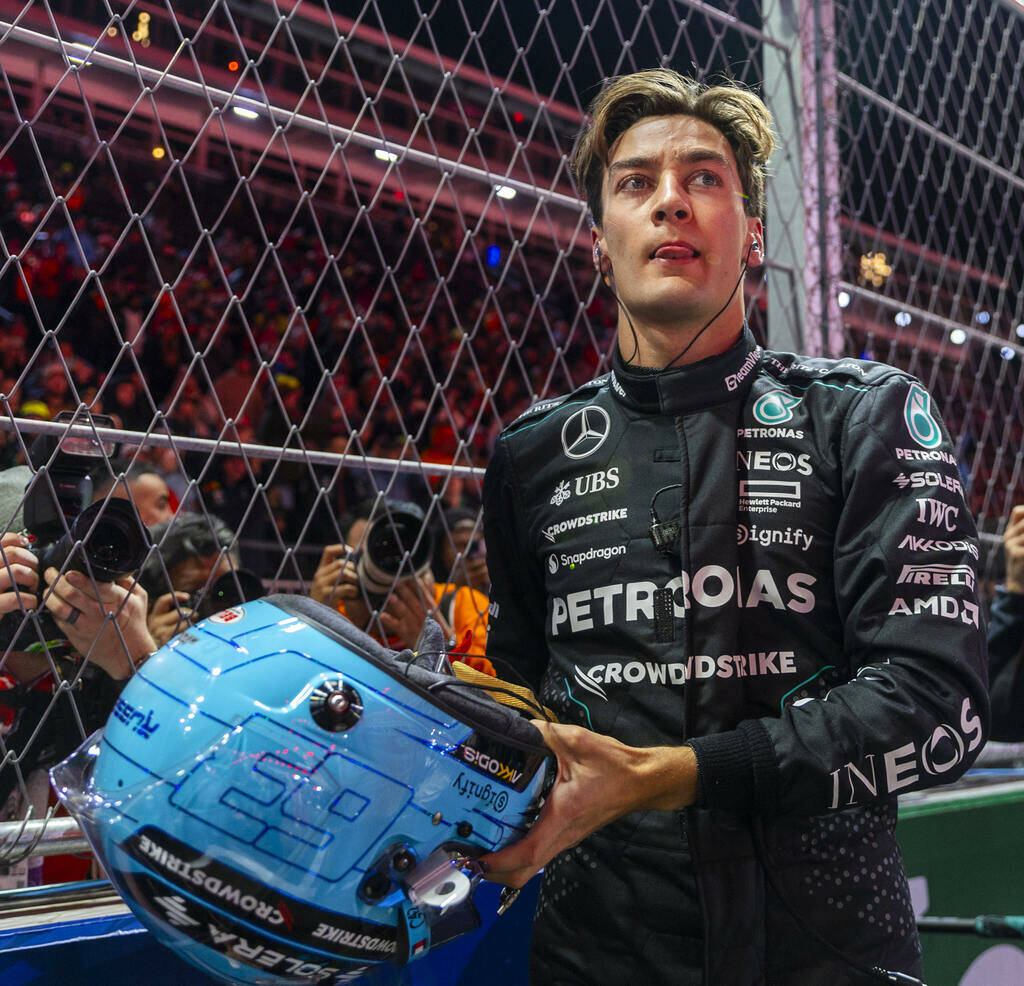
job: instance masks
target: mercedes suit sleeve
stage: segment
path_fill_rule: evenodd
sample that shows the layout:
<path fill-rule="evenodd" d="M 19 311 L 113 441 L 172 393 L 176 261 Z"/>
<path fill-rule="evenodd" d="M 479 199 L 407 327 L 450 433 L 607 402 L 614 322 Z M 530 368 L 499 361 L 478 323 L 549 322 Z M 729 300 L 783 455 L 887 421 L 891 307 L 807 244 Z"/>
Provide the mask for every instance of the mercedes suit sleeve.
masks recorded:
<path fill-rule="evenodd" d="M 984 622 L 976 591 L 977 541 L 952 446 L 944 427 L 922 438 L 928 447 L 905 459 L 906 426 L 921 405 L 928 409 L 930 398 L 914 379 L 896 371 L 854 401 L 840 430 L 841 499 L 835 535 L 833 580 L 843 636 L 841 651 L 827 657 L 848 679 L 818 698 L 786 705 L 779 716 L 744 720 L 733 730 L 690 740 L 697 755 L 705 806 L 768 813 L 820 813 L 954 780 L 970 765 L 986 738 L 989 716 Z"/>

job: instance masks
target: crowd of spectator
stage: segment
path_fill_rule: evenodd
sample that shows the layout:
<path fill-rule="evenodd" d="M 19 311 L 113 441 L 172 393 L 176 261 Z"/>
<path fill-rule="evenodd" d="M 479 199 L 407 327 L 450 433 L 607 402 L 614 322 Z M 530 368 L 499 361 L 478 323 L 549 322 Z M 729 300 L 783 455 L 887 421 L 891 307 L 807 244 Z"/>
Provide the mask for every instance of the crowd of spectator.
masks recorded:
<path fill-rule="evenodd" d="M 470 236 L 457 218 L 437 212 L 415 221 L 407 204 L 380 197 L 365 211 L 350 202 L 319 210 L 297 209 L 294 195 L 239 182 L 164 176 L 156 163 L 115 172 L 86 164 L 77 146 L 45 147 L 51 173 L 41 174 L 35 153 L 4 155 L 0 231 L 9 253 L 20 258 L 0 281 L 0 317 L 6 320 L 0 352 L 0 389 L 13 415 L 47 419 L 83 403 L 125 430 L 352 454 L 345 468 L 187 450 L 145 444 L 136 454 L 159 468 L 178 499 L 190 492 L 204 495 L 244 541 L 316 544 L 312 530 L 330 530 L 332 519 L 382 489 L 425 505 L 438 494 L 446 507 L 476 507 L 478 486 L 445 474 L 366 468 L 359 457 L 482 466 L 500 427 L 541 395 L 564 391 L 596 374 L 614 323 L 613 303 L 604 295 L 589 299 L 590 276 L 544 256 L 510 250 L 507 238 L 499 240 L 502 262 L 487 266 L 485 233 Z M 20 462 L 17 436 L 4 431 L 0 466 Z"/>

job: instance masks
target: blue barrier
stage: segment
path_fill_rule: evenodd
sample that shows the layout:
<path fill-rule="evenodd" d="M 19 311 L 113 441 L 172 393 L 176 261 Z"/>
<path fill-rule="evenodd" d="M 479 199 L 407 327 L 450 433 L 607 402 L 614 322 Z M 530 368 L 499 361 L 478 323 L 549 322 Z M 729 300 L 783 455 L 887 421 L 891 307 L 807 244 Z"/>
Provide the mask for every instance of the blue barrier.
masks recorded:
<path fill-rule="evenodd" d="M 52 986 L 74 982 L 76 986 L 151 986 L 221 986 L 164 948 L 128 913 L 0 930 L 0 981 L 5 986 Z M 475 896 L 482 920 L 481 928 L 400 969 L 382 965 L 359 980 L 360 986 L 522 986 L 527 982 L 529 933 L 539 885 L 537 878 L 529 884 L 502 917 L 497 917 L 499 887 L 484 883 Z"/>

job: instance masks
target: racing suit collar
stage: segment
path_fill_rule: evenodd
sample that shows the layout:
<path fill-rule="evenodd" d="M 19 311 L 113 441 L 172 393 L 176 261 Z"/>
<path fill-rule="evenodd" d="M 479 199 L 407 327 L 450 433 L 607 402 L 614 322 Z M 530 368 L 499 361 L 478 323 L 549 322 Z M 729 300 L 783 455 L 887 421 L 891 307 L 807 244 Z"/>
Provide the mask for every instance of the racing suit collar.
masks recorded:
<path fill-rule="evenodd" d="M 701 361 L 658 372 L 626 366 L 617 345 L 612 356 L 611 390 L 622 403 L 639 410 L 672 414 L 683 414 L 727 401 L 745 398 L 752 384 L 763 353 L 746 323 L 736 343 L 726 351 Z"/>

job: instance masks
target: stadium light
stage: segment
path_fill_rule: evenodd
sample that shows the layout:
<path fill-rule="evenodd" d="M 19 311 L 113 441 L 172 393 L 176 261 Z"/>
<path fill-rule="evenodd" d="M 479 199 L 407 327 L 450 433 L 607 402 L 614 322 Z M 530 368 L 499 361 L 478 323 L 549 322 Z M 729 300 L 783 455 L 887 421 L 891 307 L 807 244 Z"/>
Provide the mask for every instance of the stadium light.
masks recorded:
<path fill-rule="evenodd" d="M 851 297 L 849 293 L 845 291 L 840 291 L 837 296 L 837 303 L 840 308 L 844 309 L 850 305 Z"/>
<path fill-rule="evenodd" d="M 991 316 L 989 312 L 985 311 L 980 311 L 976 316 L 976 320 L 979 324 L 986 325 L 991 321 Z"/>
<path fill-rule="evenodd" d="M 374 156 L 379 160 L 387 162 L 394 162 L 398 160 L 398 154 L 381 149 L 376 149 L 374 152 Z"/>
<path fill-rule="evenodd" d="M 893 268 L 889 265 L 885 254 L 869 252 L 861 256 L 859 277 L 862 283 L 867 283 L 880 288 L 893 272 Z"/>
<path fill-rule="evenodd" d="M 910 324 L 911 320 L 911 315 L 905 311 L 898 311 L 894 317 L 894 320 L 897 325 L 904 327 Z"/>
<path fill-rule="evenodd" d="M 153 146 L 151 153 L 154 159 L 160 160 L 160 159 L 164 158 L 166 152 L 164 148 L 160 146 Z"/>
<path fill-rule="evenodd" d="M 505 185 L 497 185 L 494 190 L 497 196 L 504 199 L 510 200 L 516 197 L 517 193 L 515 189 Z"/>
<path fill-rule="evenodd" d="M 967 335 L 966 331 L 960 328 L 956 328 L 951 330 L 949 338 L 952 343 L 956 345 L 961 345 L 966 341 Z"/>
<path fill-rule="evenodd" d="M 1015 331 L 1016 335 L 1020 338 L 1024 338 L 1024 323 L 1020 323 L 1015 327 Z"/>
<path fill-rule="evenodd" d="M 1001 357 L 1005 360 L 1012 360 L 1015 355 L 1015 351 L 1012 347 L 1007 345 L 1001 348 L 1000 353 Z"/>
<path fill-rule="evenodd" d="M 243 107 L 235 106 L 231 108 L 235 114 L 245 119 L 251 120 L 258 119 L 260 114 L 253 110 Z"/>

